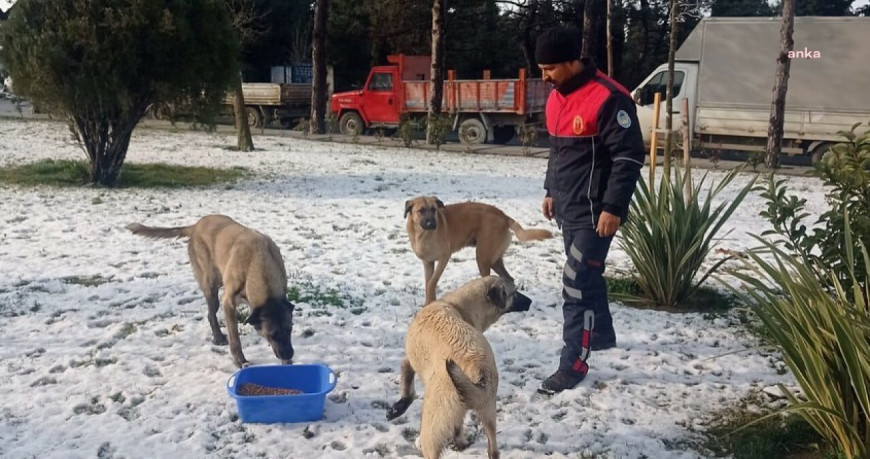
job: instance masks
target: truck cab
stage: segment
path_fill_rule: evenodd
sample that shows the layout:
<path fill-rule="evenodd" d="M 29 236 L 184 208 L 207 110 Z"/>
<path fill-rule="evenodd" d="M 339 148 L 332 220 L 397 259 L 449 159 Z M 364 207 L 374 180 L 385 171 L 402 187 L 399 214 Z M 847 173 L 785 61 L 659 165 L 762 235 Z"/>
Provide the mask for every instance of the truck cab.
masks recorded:
<path fill-rule="evenodd" d="M 340 133 L 347 135 L 361 135 L 367 128 L 376 127 L 397 128 L 403 111 L 404 99 L 403 81 L 416 80 L 424 81 L 429 79 L 429 56 L 390 55 L 387 61 L 392 65 L 378 66 L 372 68 L 362 89 L 332 94 L 329 110 L 337 116 Z"/>
<path fill-rule="evenodd" d="M 665 104 L 668 75 L 667 64 L 663 64 L 654 71 L 631 92 L 637 106 L 637 114 L 643 136 L 644 143 L 649 145 L 652 128 L 654 124 L 654 96 L 657 92 L 661 94 L 661 101 L 659 109 L 659 128 L 664 130 L 667 113 Z M 691 62 L 675 62 L 675 70 L 673 87 L 674 95 L 672 107 L 673 115 L 673 127 L 677 128 L 682 121 L 682 115 L 683 99 L 689 99 L 689 132 L 694 132 L 694 114 L 697 100 L 696 95 L 698 64 Z"/>

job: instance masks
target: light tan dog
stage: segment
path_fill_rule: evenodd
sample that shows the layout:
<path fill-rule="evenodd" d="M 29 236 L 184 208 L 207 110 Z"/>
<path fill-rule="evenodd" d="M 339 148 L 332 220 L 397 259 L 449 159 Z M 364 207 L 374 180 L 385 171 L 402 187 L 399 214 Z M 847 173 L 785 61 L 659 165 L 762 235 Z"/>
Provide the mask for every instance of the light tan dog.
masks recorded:
<path fill-rule="evenodd" d="M 518 223 L 496 207 L 487 204 L 470 202 L 446 205 L 436 197 L 424 196 L 406 201 L 404 214 L 407 219 L 406 227 L 412 249 L 417 256 L 422 260 L 424 269 L 425 305 L 435 300 L 437 284 L 452 254 L 465 247 L 476 246 L 476 260 L 481 276 L 489 276 L 492 270 L 507 280 L 510 288 L 514 288 L 514 281 L 504 266 L 503 256 L 511 241 L 511 229 L 520 241 L 544 240 L 554 236 L 551 231 L 540 229 L 523 229 Z"/>
<path fill-rule="evenodd" d="M 531 300 L 518 292 L 510 293 L 505 278 L 488 276 L 472 280 L 425 307 L 416 314 L 407 331 L 405 347 L 406 356 L 401 365 L 401 398 L 387 410 L 387 419 L 391 420 L 403 414 L 415 398 L 414 381 L 415 373 L 420 375 L 425 390 L 420 431 L 421 448 L 425 459 L 437 459 L 451 439 L 458 450 L 469 446 L 462 432 L 464 418 L 468 410 L 474 410 L 482 425 L 488 442 L 488 458 L 496 459 L 499 455 L 496 439 L 496 397 L 498 386 L 498 373 L 493 352 L 483 332 L 506 312 L 528 311 Z"/>
<path fill-rule="evenodd" d="M 206 299 L 208 306 L 208 320 L 212 331 L 214 344 L 227 345 L 227 337 L 221 332 L 216 314 L 222 304 L 232 357 L 238 367 L 250 366 L 241 349 L 236 312 L 239 303 L 244 300 L 250 307 L 251 312 L 245 323 L 253 325 L 256 331 L 268 341 L 277 357 L 288 364 L 294 355 L 291 339 L 293 304 L 287 300 L 287 277 L 282 257 L 278 248 L 268 236 L 246 227 L 223 215 L 212 215 L 201 218 L 196 224 L 185 227 L 162 228 L 145 226 L 137 223 L 131 224 L 126 227 L 135 234 L 151 238 L 188 238 L 188 253 L 195 277 Z M 221 285 L 224 289 L 220 303 L 218 295 Z"/>

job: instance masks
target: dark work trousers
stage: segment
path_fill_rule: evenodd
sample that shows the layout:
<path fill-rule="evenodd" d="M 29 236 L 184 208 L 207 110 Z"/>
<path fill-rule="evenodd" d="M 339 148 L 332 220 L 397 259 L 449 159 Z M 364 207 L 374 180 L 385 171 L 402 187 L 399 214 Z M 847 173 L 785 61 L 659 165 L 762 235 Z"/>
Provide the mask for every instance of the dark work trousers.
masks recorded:
<path fill-rule="evenodd" d="M 613 237 L 601 238 L 594 229 L 575 229 L 563 228 L 563 235 L 567 260 L 563 270 L 563 315 L 564 319 L 563 330 L 564 346 L 561 353 L 560 369 L 586 374 L 588 370 L 587 362 L 590 352 L 593 329 L 599 332 L 614 335 L 611 312 L 609 307 L 606 284 L 603 275 L 605 268 L 605 262 Z"/>

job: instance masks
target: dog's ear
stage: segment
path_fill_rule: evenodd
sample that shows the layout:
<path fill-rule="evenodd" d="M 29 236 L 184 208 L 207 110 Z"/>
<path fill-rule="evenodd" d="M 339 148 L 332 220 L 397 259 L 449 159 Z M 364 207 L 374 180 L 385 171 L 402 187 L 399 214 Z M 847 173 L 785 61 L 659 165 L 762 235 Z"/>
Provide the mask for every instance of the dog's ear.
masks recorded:
<path fill-rule="evenodd" d="M 435 199 L 436 203 L 439 208 L 443 208 L 444 206 L 444 204 L 440 199 L 436 198 Z"/>
<path fill-rule="evenodd" d="M 244 323 L 257 327 L 262 320 L 261 313 L 261 308 L 253 308 Z"/>
<path fill-rule="evenodd" d="M 487 292 L 487 299 L 494 304 L 500 309 L 504 309 L 506 306 L 506 295 L 505 288 L 499 283 L 495 283 L 497 284 L 492 285 Z"/>
<path fill-rule="evenodd" d="M 404 218 L 407 218 L 408 214 L 412 211 L 413 204 L 412 206 L 412 200 L 406 200 L 405 203 Z"/>

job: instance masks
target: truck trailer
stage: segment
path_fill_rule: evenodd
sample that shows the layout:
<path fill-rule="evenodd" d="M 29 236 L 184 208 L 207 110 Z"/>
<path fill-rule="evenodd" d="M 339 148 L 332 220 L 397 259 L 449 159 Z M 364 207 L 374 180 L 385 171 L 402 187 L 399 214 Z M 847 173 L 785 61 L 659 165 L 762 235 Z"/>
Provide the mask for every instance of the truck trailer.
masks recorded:
<path fill-rule="evenodd" d="M 765 151 L 777 61 L 780 51 L 781 18 L 717 18 L 703 18 L 676 52 L 673 107 L 674 127 L 681 123 L 683 99 L 688 99 L 690 130 L 692 150 Z M 832 144 L 844 140 L 837 131 L 849 131 L 855 123 L 870 123 L 870 40 L 870 17 L 796 17 L 794 27 L 794 50 L 791 54 L 790 74 L 787 84 L 782 152 L 791 155 L 810 155 L 815 162 Z M 649 144 L 652 130 L 654 93 L 661 92 L 660 128 L 664 128 L 667 63 L 652 72 L 633 92 L 645 141 Z"/>
<path fill-rule="evenodd" d="M 540 124 L 551 87 L 539 79 L 529 79 L 522 68 L 517 79 L 494 79 L 488 78 L 465 80 L 455 79 L 453 71 L 449 71 L 443 87 L 442 112 L 452 117 L 452 129 L 463 143 L 472 145 L 486 142 L 507 143 L 521 127 Z M 430 56 L 390 55 L 388 65 L 371 68 L 363 89 L 332 94 L 331 110 L 338 121 L 340 133 L 348 135 L 358 135 L 373 127 L 397 128 L 403 115 L 421 119 L 426 117 L 431 92 L 430 71 Z"/>

